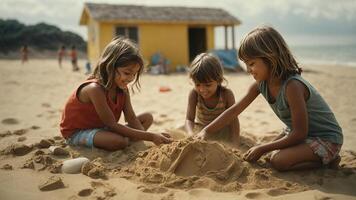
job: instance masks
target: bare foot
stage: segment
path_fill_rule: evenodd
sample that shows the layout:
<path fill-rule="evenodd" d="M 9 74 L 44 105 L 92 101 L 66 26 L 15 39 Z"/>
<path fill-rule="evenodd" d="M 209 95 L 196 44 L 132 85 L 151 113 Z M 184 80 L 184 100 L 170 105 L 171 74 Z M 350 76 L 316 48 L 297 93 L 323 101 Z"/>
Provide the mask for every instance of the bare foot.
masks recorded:
<path fill-rule="evenodd" d="M 339 170 L 339 164 L 341 160 L 341 159 L 340 155 L 337 155 L 337 156 L 334 160 L 329 163 L 329 168 L 337 170 L 338 168 Z"/>

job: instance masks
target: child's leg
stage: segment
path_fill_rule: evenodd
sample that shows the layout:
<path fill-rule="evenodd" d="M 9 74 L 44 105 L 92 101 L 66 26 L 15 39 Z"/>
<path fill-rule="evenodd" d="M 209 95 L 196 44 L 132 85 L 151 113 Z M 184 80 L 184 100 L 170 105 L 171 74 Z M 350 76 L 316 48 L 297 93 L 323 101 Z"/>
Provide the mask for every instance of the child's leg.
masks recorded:
<path fill-rule="evenodd" d="M 104 149 L 110 151 L 115 151 L 121 149 L 123 149 L 128 146 L 128 138 L 122 136 L 116 133 L 114 133 L 109 131 L 99 130 L 95 135 L 93 139 L 93 144 L 95 147 Z"/>
<path fill-rule="evenodd" d="M 321 167 L 322 164 L 321 159 L 318 155 L 316 155 L 308 144 L 304 143 L 280 150 L 276 153 L 273 154 L 271 158 L 271 163 L 274 168 L 280 171 L 282 171 L 308 169 Z"/>
<path fill-rule="evenodd" d="M 147 129 L 152 125 L 153 121 L 153 117 L 151 113 L 141 113 L 143 114 L 139 114 L 137 117 L 140 122 L 144 128 L 145 130 L 149 130 Z"/>

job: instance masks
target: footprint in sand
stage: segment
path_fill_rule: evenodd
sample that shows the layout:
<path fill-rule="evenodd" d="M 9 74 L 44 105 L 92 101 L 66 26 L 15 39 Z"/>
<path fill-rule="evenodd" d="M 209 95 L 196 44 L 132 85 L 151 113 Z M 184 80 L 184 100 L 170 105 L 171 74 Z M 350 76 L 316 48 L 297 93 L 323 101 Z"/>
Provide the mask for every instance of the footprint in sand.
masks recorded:
<path fill-rule="evenodd" d="M 22 136 L 18 138 L 17 141 L 20 142 L 25 141 L 27 138 L 24 136 Z"/>
<path fill-rule="evenodd" d="M 34 125 L 30 127 L 31 129 L 35 130 L 40 129 L 40 127 L 35 125 Z"/>
<path fill-rule="evenodd" d="M 159 117 L 164 118 L 168 117 L 167 116 L 166 114 L 160 114 Z"/>
<path fill-rule="evenodd" d="M 269 122 L 263 121 L 259 123 L 262 125 L 267 125 L 268 123 Z"/>
<path fill-rule="evenodd" d="M 18 85 L 20 84 L 16 81 L 7 81 L 3 84 L 8 85 Z"/>
<path fill-rule="evenodd" d="M 154 123 L 152 124 L 158 125 L 158 126 L 163 124 L 165 122 L 160 120 L 156 120 L 152 122 Z"/>
<path fill-rule="evenodd" d="M 273 196 L 278 196 L 283 195 L 288 193 L 288 188 L 281 187 L 283 188 L 278 188 L 272 189 L 267 192 L 268 195 Z"/>
<path fill-rule="evenodd" d="M 51 114 L 53 114 L 57 112 L 56 110 L 48 110 L 47 112 Z"/>
<path fill-rule="evenodd" d="M 3 124 L 10 125 L 18 124 L 19 122 L 17 119 L 13 118 L 5 118 L 7 119 L 3 119 L 2 122 Z"/>
<path fill-rule="evenodd" d="M 44 107 L 48 108 L 52 106 L 48 103 L 42 103 L 41 106 Z"/>
<path fill-rule="evenodd" d="M 145 193 L 165 193 L 169 190 L 167 188 L 161 187 L 150 186 L 149 188 L 149 186 L 145 186 L 141 185 L 142 186 L 139 186 L 136 188 Z"/>
<path fill-rule="evenodd" d="M 114 187 L 113 187 L 110 185 L 106 183 L 93 181 L 91 183 L 91 187 L 97 192 L 96 188 L 97 189 L 100 188 L 104 189 L 103 196 L 97 196 L 96 199 L 110 199 L 112 197 L 117 195 L 117 193 L 115 191 Z"/>
<path fill-rule="evenodd" d="M 85 197 L 90 196 L 92 194 L 93 190 L 94 189 L 88 188 L 86 189 L 82 189 L 82 190 L 78 192 L 78 196 Z"/>
<path fill-rule="evenodd" d="M 21 129 L 13 131 L 13 132 L 14 135 L 18 135 L 19 136 L 24 134 L 28 132 L 28 130 L 26 129 Z"/>
<path fill-rule="evenodd" d="M 261 198 L 263 195 L 261 193 L 257 192 L 251 192 L 246 194 L 245 193 L 245 197 L 249 199 L 254 199 Z"/>
<path fill-rule="evenodd" d="M 0 138 L 12 135 L 11 131 L 8 130 L 6 131 L 0 133 Z"/>

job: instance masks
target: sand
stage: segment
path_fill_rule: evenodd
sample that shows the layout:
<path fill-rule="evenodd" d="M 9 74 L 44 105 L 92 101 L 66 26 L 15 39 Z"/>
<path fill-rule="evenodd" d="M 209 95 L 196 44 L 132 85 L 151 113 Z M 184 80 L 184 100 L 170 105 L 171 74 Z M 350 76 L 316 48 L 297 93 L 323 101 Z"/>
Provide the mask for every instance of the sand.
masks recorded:
<path fill-rule="evenodd" d="M 340 170 L 323 169 L 281 173 L 272 169 L 268 161 L 268 155 L 263 156 L 257 163 L 250 164 L 242 160 L 242 155 L 250 146 L 269 141 L 284 128 L 262 97 L 258 97 L 240 117 L 241 129 L 241 146 L 237 148 L 230 145 L 211 141 L 196 141 L 186 137 L 180 128 L 184 122 L 188 93 L 192 85 L 185 74 L 175 74 L 164 76 L 143 75 L 141 81 L 141 92 L 136 92 L 132 97 L 135 113 L 150 112 L 154 115 L 155 121 L 150 130 L 169 132 L 176 140 L 171 144 L 155 146 L 148 142 L 138 142 L 121 151 L 109 152 L 98 149 L 73 148 L 66 145 L 59 132 L 59 120 L 65 102 L 72 91 L 85 77 L 83 72 L 73 73 L 69 63 L 65 63 L 62 70 L 58 68 L 56 60 L 32 60 L 24 65 L 15 60 L 0 60 L 0 86 L 0 199 L 155 199 L 308 199 L 356 199 L 356 135 L 356 109 L 351 102 L 355 100 L 356 69 L 342 66 L 306 66 L 303 76 L 317 88 L 333 110 L 344 132 L 344 143 L 341 154 L 342 159 Z M 236 99 L 241 98 L 253 80 L 249 75 L 241 74 L 227 74 L 228 86 L 235 94 Z M 78 157 L 86 157 L 91 160 L 84 165 L 79 174 L 66 174 L 61 171 L 62 161 Z M 49 150 L 55 146 L 60 150 L 60 154 Z M 171 89 L 166 92 L 159 92 L 162 86 Z M 84 61 L 78 63 L 83 65 Z"/>

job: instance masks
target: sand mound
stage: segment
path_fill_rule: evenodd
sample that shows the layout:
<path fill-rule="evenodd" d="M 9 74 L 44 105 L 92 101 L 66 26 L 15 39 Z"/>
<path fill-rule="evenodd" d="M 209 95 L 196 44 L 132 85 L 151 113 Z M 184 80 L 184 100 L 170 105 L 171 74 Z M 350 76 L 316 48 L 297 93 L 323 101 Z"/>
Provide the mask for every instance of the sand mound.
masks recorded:
<path fill-rule="evenodd" d="M 148 150 L 139 153 L 135 161 L 131 163 L 128 167 L 122 169 L 117 173 L 122 177 L 132 179 L 143 183 L 182 189 L 202 188 L 208 188 L 215 191 L 237 191 L 247 188 L 258 188 L 269 187 L 272 185 L 284 185 L 285 181 L 275 179 L 270 176 L 271 172 L 257 165 L 253 166 L 242 160 L 240 150 L 228 148 L 217 142 L 201 141 L 187 139 L 174 142 L 170 144 L 154 147 Z M 301 189 L 293 187 L 293 191 Z"/>
<path fill-rule="evenodd" d="M 240 176 L 244 168 L 244 165 L 237 151 L 233 152 L 228 150 L 223 146 L 217 142 L 213 142 L 186 140 L 175 142 L 169 145 L 164 145 L 161 147 L 148 151 L 146 156 L 136 160 L 136 170 L 141 171 L 147 170 L 147 167 L 154 169 L 158 169 L 161 171 L 185 177 L 192 176 L 209 176 L 214 178 L 217 180 L 227 181 Z"/>

